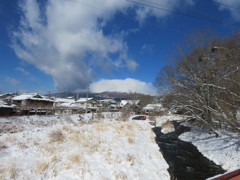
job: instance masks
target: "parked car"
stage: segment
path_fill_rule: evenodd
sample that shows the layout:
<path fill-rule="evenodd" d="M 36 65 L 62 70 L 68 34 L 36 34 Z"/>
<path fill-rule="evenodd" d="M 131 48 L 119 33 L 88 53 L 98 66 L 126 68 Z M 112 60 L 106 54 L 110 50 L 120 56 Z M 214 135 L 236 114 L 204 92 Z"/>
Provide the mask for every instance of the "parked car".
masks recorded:
<path fill-rule="evenodd" d="M 134 117 L 133 116 L 132 120 L 146 120 L 146 116 L 142 115 L 139 115 Z"/>

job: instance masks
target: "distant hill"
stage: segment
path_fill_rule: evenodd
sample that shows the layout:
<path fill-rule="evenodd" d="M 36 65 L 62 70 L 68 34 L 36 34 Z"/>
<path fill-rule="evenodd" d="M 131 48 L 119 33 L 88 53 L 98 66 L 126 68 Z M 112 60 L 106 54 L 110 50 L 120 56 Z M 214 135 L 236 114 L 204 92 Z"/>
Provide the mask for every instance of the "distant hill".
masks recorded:
<path fill-rule="evenodd" d="M 63 92 L 59 93 L 52 93 L 51 96 L 63 98 L 70 97 L 77 98 L 75 99 L 81 98 L 92 97 L 98 100 L 105 99 L 114 99 L 118 101 L 123 100 L 121 99 L 126 99 L 130 98 L 131 95 L 129 93 L 117 92 L 106 92 L 98 93 L 94 93 L 88 92 L 90 93 L 84 92 L 80 93 L 68 92 Z"/>

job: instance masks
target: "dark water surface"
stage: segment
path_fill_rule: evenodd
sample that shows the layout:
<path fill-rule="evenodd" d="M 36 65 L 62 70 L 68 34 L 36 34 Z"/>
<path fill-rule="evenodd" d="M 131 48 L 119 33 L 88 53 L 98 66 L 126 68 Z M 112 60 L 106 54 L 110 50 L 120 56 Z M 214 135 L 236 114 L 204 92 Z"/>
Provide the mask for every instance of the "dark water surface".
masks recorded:
<path fill-rule="evenodd" d="M 204 180 L 208 178 L 226 172 L 222 168 L 202 155 L 194 145 L 188 142 L 185 142 L 179 139 L 178 140 L 178 136 L 185 131 L 189 130 L 189 128 L 182 126 L 177 125 L 179 124 L 174 124 L 176 131 L 172 133 L 166 134 L 161 133 L 161 127 L 156 127 L 152 129 L 156 135 L 156 141 L 160 148 L 160 150 L 169 166 L 168 170 L 171 176 L 171 180 Z"/>

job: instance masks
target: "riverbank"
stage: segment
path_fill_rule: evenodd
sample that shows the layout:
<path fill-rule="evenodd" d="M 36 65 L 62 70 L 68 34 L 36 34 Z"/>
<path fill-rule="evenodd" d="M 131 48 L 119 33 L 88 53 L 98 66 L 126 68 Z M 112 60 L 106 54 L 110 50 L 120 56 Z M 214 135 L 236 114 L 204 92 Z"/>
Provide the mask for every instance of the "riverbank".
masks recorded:
<path fill-rule="evenodd" d="M 217 164 L 221 166 L 222 168 L 228 172 L 235 170 L 240 168 L 240 140 L 239 142 L 240 137 L 239 134 L 230 133 L 230 134 L 226 132 L 217 132 L 219 133 L 219 137 L 215 137 L 215 135 L 203 130 L 201 130 L 198 128 L 191 128 L 191 132 L 186 132 L 179 136 L 180 139 L 184 141 L 190 142 L 197 147 L 200 152 L 209 159 L 213 161 Z"/>
<path fill-rule="evenodd" d="M 192 143 L 183 141 L 178 138 L 179 135 L 184 132 L 191 129 L 188 127 L 181 126 L 179 123 L 173 122 L 174 126 L 176 130 L 173 132 L 166 134 L 162 133 L 162 128 L 158 127 L 153 128 L 153 130 L 156 135 L 156 143 L 158 144 L 165 159 L 169 165 L 169 169 L 168 169 L 170 176 L 171 174 L 171 179 L 184 180 L 205 180 L 208 178 L 225 172 L 221 167 L 217 165 L 212 161 L 211 161 L 201 154 L 198 150 Z"/>
<path fill-rule="evenodd" d="M 227 173 L 240 168 L 240 138 L 239 134 L 223 132 L 219 132 L 219 137 L 215 138 L 215 134 L 211 134 L 210 132 L 205 130 L 198 127 L 191 127 L 190 131 L 182 133 L 180 132 L 176 134 L 181 135 L 177 137 L 183 141 L 192 143 L 204 156 L 211 160 L 216 164 L 221 166 Z M 164 126 L 170 122 L 183 122 L 188 117 L 180 115 L 169 114 L 158 118 L 156 124 L 159 127 L 164 127 L 161 131 L 163 133 L 174 133 L 176 129 L 171 126 Z M 182 123 L 186 125 L 186 123 Z"/>

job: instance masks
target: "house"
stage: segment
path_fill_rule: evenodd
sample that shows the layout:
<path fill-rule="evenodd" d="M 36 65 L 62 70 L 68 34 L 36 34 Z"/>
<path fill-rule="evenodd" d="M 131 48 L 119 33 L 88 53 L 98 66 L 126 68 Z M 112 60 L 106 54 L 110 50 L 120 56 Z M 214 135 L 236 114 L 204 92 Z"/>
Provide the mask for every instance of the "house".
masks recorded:
<path fill-rule="evenodd" d="M 86 109 L 86 112 L 96 112 L 100 110 L 101 110 L 101 104 L 96 99 L 92 98 L 81 98 L 77 100 L 76 100 L 75 104 L 78 105 L 80 106 L 78 107 L 82 107 L 85 111 Z"/>
<path fill-rule="evenodd" d="M 1 100 L 0 101 L 0 116 L 8 116 L 12 114 L 14 109 L 14 106 L 12 105 L 5 104 L 7 103 Z"/>
<path fill-rule="evenodd" d="M 71 104 L 75 102 L 76 101 L 72 98 L 54 98 L 54 107 L 66 107 L 66 106 Z"/>
<path fill-rule="evenodd" d="M 77 114 L 85 112 L 83 108 L 80 104 L 76 104 L 76 103 L 75 99 L 71 98 L 55 98 L 54 101 L 54 106 L 55 114 Z"/>
<path fill-rule="evenodd" d="M 7 104 L 11 104 L 12 99 L 15 95 L 16 97 L 16 93 L 7 93 L 5 94 L 0 94 L 0 100 L 1 100 L 7 103 Z"/>
<path fill-rule="evenodd" d="M 101 105 L 101 109 L 104 111 L 118 111 L 119 109 L 119 108 L 116 101 L 112 99 L 104 99 L 99 101 Z"/>
<path fill-rule="evenodd" d="M 121 109 L 122 108 L 127 109 L 131 108 L 135 108 L 139 106 L 140 104 L 140 100 L 122 100 L 119 105 Z"/>
<path fill-rule="evenodd" d="M 35 113 L 33 112 L 38 113 L 45 114 L 49 112 L 49 110 L 52 110 L 54 102 L 53 100 L 48 99 L 41 96 L 36 93 L 26 93 L 22 94 L 13 98 L 12 99 L 12 103 L 16 105 L 20 111 L 24 114 Z"/>
<path fill-rule="evenodd" d="M 147 106 L 143 107 L 143 111 L 147 113 L 156 112 L 161 112 L 165 110 L 165 108 L 163 108 L 162 104 L 148 104 Z"/>

